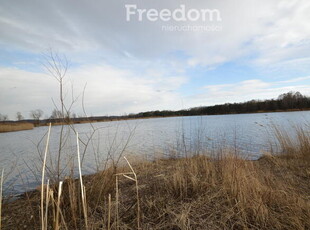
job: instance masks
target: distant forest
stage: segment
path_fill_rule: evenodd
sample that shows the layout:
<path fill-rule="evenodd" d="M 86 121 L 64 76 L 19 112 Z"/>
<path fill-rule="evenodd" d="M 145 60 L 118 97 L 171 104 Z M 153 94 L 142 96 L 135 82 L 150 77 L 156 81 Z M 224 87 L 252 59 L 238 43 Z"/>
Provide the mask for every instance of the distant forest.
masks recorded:
<path fill-rule="evenodd" d="M 281 94 L 277 99 L 263 100 L 253 100 L 245 102 L 239 103 L 229 103 L 217 105 L 196 107 L 188 109 L 176 111 L 171 111 L 167 110 L 163 111 L 155 111 L 143 112 L 136 114 L 132 114 L 128 117 L 136 118 L 155 117 L 178 116 L 184 116 L 207 115 L 234 114 L 247 113 L 267 112 L 286 111 L 302 110 L 306 110 L 310 109 L 310 97 L 305 96 L 298 92 L 287 92 L 289 93 Z"/>
<path fill-rule="evenodd" d="M 78 117 L 69 115 L 63 116 L 60 111 L 54 110 L 51 117 L 48 119 L 40 120 L 40 116 L 36 119 L 31 119 L 15 121 L 0 121 L 0 123 L 9 123 L 28 122 L 32 123 L 36 126 L 46 125 L 50 122 L 54 124 L 98 122 L 103 121 L 109 121 L 144 118 L 161 117 L 184 116 L 218 115 L 225 114 L 234 114 L 249 113 L 268 112 L 291 111 L 310 110 L 310 97 L 302 95 L 300 92 L 289 92 L 281 95 L 277 99 L 263 100 L 255 100 L 239 103 L 231 103 L 209 106 L 203 106 L 187 109 L 175 111 L 166 110 L 160 111 L 158 110 L 120 116 L 102 116 L 82 117 Z"/>

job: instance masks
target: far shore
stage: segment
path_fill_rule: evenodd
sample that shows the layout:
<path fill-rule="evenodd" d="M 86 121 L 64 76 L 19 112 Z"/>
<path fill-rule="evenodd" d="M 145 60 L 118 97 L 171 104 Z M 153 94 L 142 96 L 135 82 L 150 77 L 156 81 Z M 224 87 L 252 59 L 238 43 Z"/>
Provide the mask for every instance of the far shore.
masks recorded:
<path fill-rule="evenodd" d="M 26 130 L 30 130 L 34 128 L 34 124 L 29 122 L 16 122 L 12 123 L 0 123 L 0 133 L 9 132 L 19 131 Z"/>
<path fill-rule="evenodd" d="M 207 116 L 230 115 L 248 114 L 267 113 L 289 112 L 310 111 L 310 109 L 290 109 L 288 110 L 278 110 L 266 111 L 262 110 L 254 112 L 240 113 L 227 113 L 194 115 L 186 115 L 152 116 L 147 116 L 143 117 L 133 115 L 125 116 L 98 117 L 91 117 L 73 118 L 65 119 L 63 122 L 63 119 L 47 119 L 38 121 L 36 120 L 11 121 L 0 122 L 0 133 L 20 131 L 33 129 L 35 127 L 48 126 L 50 122 L 53 126 L 63 125 L 80 124 L 90 123 L 105 122 L 128 120 L 153 119 L 156 118 L 188 117 L 197 116 Z"/>

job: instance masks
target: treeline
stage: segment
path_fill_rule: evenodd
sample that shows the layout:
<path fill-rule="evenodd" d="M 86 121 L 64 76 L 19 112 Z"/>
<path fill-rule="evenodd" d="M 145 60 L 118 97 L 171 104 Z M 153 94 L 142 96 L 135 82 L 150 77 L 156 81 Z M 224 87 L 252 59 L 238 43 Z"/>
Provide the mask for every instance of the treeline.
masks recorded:
<path fill-rule="evenodd" d="M 211 115 L 229 114 L 252 113 L 263 112 L 284 111 L 301 110 L 305 110 L 310 109 L 310 97 L 305 96 L 298 92 L 287 92 L 289 93 L 281 94 L 277 99 L 263 100 L 253 100 L 241 103 L 229 103 L 211 106 L 204 106 L 192 108 L 184 110 L 174 111 L 152 111 L 129 115 L 129 117 L 135 118 L 156 117 L 179 116 Z"/>
<path fill-rule="evenodd" d="M 157 117 L 186 116 L 214 115 L 227 114 L 255 113 L 260 112 L 292 111 L 297 110 L 306 110 L 310 109 L 310 97 L 305 96 L 298 92 L 289 92 L 281 95 L 277 99 L 263 100 L 253 100 L 241 103 L 229 103 L 211 106 L 204 106 L 181 110 L 175 111 L 166 110 L 160 111 L 153 111 L 143 112 L 136 114 L 132 114 L 120 116 L 107 116 L 85 117 L 78 117 L 74 114 L 68 114 L 70 113 L 63 114 L 55 109 L 49 119 L 40 119 L 43 113 L 41 110 L 36 110 L 31 112 L 33 119 L 31 119 L 16 121 L 2 120 L 0 123 L 5 123 L 28 122 L 33 124 L 36 126 L 46 125 L 50 123 L 57 124 L 82 123 L 92 122 L 113 121 L 129 119 L 133 119 Z"/>

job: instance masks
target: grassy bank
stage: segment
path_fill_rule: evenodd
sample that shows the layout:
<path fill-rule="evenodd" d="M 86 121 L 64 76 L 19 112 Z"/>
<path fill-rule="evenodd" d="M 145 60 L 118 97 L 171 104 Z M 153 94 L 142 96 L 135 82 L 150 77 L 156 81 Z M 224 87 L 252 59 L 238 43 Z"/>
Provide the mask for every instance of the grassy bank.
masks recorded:
<path fill-rule="evenodd" d="M 137 210 L 136 182 L 123 176 L 118 176 L 118 191 L 116 191 L 116 182 L 115 169 L 111 168 L 95 175 L 84 177 L 84 183 L 86 184 L 88 225 L 89 229 L 137 229 L 137 216 L 140 216 L 140 223 L 141 229 L 298 229 L 310 229 L 310 200 L 309 196 L 310 186 L 309 158 L 290 156 L 275 157 L 271 156 L 265 156 L 258 161 L 250 161 L 242 160 L 232 155 L 227 155 L 215 160 L 200 156 L 184 159 L 172 159 L 158 160 L 154 162 L 141 162 L 134 165 L 134 169 L 137 173 L 138 181 L 140 211 Z M 40 229 L 40 191 L 27 194 L 21 199 L 5 205 L 3 216 L 3 229 Z M 79 185 L 77 181 L 68 180 L 65 184 L 61 201 L 61 229 L 84 229 L 85 225 L 79 191 Z M 50 205 L 49 227 L 54 224 L 56 202 Z M 117 168 L 118 173 L 131 172 L 128 167 Z M 53 187 L 55 201 L 57 196 L 57 186 Z M 111 200 L 109 204 L 109 194 L 111 194 Z M 116 206 L 117 196 L 119 201 Z"/>
<path fill-rule="evenodd" d="M 68 178 L 64 182 L 61 195 L 59 197 L 59 186 L 55 185 L 49 187 L 49 194 L 48 199 L 44 198 L 44 202 L 48 208 L 44 208 L 44 219 L 49 229 L 310 229 L 310 134 L 302 129 L 296 129 L 296 138 L 290 138 L 287 133 L 276 130 L 275 134 L 279 140 L 280 155 L 266 154 L 257 161 L 248 161 L 240 158 L 228 150 L 218 150 L 217 158 L 210 158 L 206 156 L 194 156 L 187 158 L 172 158 L 158 159 L 151 162 L 134 160 L 134 158 L 128 158 L 129 164 L 125 161 L 117 165 L 112 165 L 105 170 L 96 174 L 83 177 L 85 187 L 83 200 L 81 196 L 81 188 L 80 181 Z M 3 229 L 41 229 L 40 208 L 41 195 L 39 190 L 26 193 L 18 200 L 4 204 L 2 217 Z"/>
<path fill-rule="evenodd" d="M 17 122 L 15 123 L 0 123 L 0 133 L 5 132 L 9 132 L 25 130 L 29 130 L 34 128 L 34 125 L 32 123 L 24 122 Z"/>

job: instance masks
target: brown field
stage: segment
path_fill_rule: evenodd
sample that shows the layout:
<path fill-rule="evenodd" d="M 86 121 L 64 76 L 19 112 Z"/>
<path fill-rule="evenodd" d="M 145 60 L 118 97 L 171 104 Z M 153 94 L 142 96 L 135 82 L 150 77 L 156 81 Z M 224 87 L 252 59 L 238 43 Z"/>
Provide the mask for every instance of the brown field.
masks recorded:
<path fill-rule="evenodd" d="M 11 123 L 13 124 L 5 123 L 0 123 L 0 133 L 3 132 L 9 132 L 25 130 L 29 130 L 34 128 L 34 125 L 32 123 L 24 122 L 22 123 Z"/>

